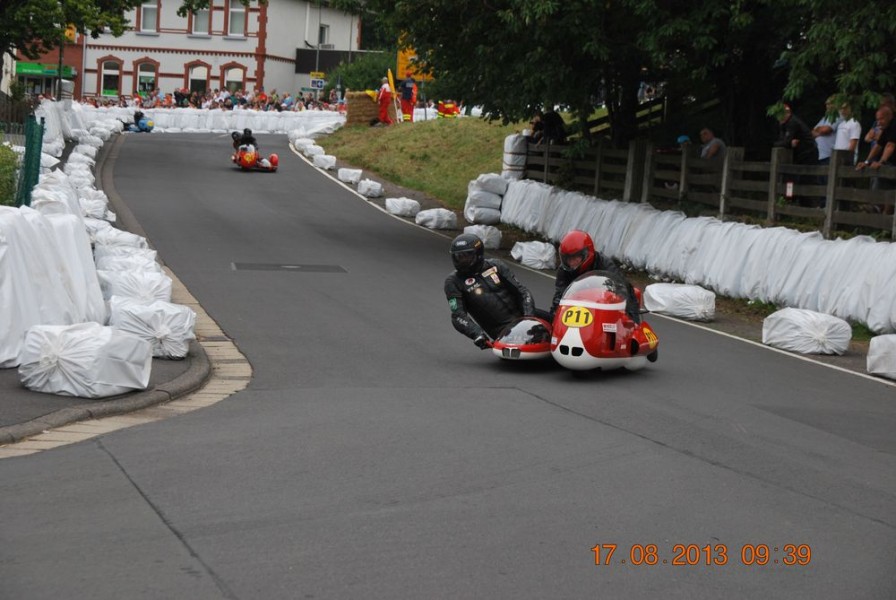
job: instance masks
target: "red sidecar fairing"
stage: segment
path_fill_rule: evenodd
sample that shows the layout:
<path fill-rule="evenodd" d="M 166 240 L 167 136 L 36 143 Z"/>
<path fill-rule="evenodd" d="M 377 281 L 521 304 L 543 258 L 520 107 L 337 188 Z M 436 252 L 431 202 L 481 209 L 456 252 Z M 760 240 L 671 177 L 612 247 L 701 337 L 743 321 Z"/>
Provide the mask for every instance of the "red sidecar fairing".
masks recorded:
<path fill-rule="evenodd" d="M 572 283 L 563 296 L 554 318 L 551 352 L 555 360 L 564 367 L 573 370 L 626 368 L 633 371 L 642 368 L 651 360 L 655 359 L 658 339 L 647 323 L 636 323 L 625 313 L 630 294 L 625 282 L 609 273 L 592 272 L 582 276 Z"/>
<path fill-rule="evenodd" d="M 257 150 L 252 146 L 247 147 L 241 146 L 233 157 L 233 162 L 243 170 L 257 170 L 267 172 L 273 172 L 277 170 L 279 160 L 277 154 L 271 154 L 268 160 L 271 166 L 267 167 L 262 165 L 260 161 L 261 157 Z"/>
<path fill-rule="evenodd" d="M 533 317 L 524 317 L 505 328 L 493 343 L 493 353 L 500 358 L 510 360 L 529 360 L 542 359 L 551 355 L 551 324 L 541 319 Z"/>

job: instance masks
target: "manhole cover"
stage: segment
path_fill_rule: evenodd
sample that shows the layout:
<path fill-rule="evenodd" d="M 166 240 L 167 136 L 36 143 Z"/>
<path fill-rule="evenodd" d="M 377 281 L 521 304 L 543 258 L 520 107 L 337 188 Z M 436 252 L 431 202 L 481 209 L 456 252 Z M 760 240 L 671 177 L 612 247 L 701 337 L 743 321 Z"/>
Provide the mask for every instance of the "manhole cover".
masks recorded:
<path fill-rule="evenodd" d="M 288 271 L 308 273 L 347 273 L 346 269 L 337 265 L 303 264 L 295 264 L 291 263 L 283 264 L 257 263 L 232 263 L 234 270 L 250 270 L 273 271 Z"/>

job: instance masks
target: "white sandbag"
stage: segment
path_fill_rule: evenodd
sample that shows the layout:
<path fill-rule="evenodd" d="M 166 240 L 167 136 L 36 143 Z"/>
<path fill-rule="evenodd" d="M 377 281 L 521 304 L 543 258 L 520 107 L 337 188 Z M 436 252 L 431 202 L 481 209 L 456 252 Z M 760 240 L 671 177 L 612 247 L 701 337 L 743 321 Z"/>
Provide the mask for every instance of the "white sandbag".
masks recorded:
<path fill-rule="evenodd" d="M 110 300 L 112 296 L 118 296 L 130 298 L 147 304 L 157 300 L 170 302 L 172 291 L 172 279 L 163 273 L 148 272 L 104 271 L 98 270 L 97 275 L 99 279 L 101 291 L 105 300 Z"/>
<path fill-rule="evenodd" d="M 147 388 L 150 376 L 152 359 L 151 344 L 131 334 L 95 323 L 82 323 L 68 326 L 41 325 L 30 328 L 26 334 L 18 370 L 20 381 L 27 389 L 45 393 L 90 398 L 106 397 Z"/>
<path fill-rule="evenodd" d="M 42 152 L 40 156 L 40 167 L 44 169 L 52 169 L 60 163 L 59 159 L 49 154 Z"/>
<path fill-rule="evenodd" d="M 485 248 L 488 249 L 499 249 L 502 238 L 502 233 L 498 228 L 487 225 L 471 225 L 464 227 L 464 233 L 474 234 L 482 240 Z"/>
<path fill-rule="evenodd" d="M 112 256 L 116 256 L 120 257 L 137 255 L 153 261 L 157 261 L 157 250 L 146 248 L 138 248 L 130 246 L 120 246 L 98 245 L 94 247 L 94 256 L 96 261 L 106 257 Z"/>
<path fill-rule="evenodd" d="M 83 214 L 81 215 L 98 219 L 103 219 L 106 217 L 108 210 L 108 203 L 101 199 L 80 198 L 79 203 Z"/>
<path fill-rule="evenodd" d="M 526 166 L 528 141 L 525 136 L 518 134 L 513 134 L 506 137 L 504 143 L 504 147 L 502 171 L 502 177 L 510 181 L 521 180 Z"/>
<path fill-rule="evenodd" d="M 337 173 L 337 176 L 339 180 L 345 183 L 356 184 L 361 180 L 362 170 L 358 169 L 340 168 Z"/>
<path fill-rule="evenodd" d="M 467 222 L 474 224 L 495 225 L 501 222 L 501 211 L 496 209 L 479 207 L 470 207 L 464 209 L 464 217 Z"/>
<path fill-rule="evenodd" d="M 358 193 L 366 197 L 380 197 L 383 193 L 383 186 L 378 182 L 368 179 L 359 180 L 357 189 Z"/>
<path fill-rule="evenodd" d="M 873 337 L 870 341 L 869 348 L 866 360 L 866 367 L 868 372 L 875 375 L 879 375 L 886 378 L 896 380 L 896 334 L 888 334 Z"/>
<path fill-rule="evenodd" d="M 109 325 L 133 334 L 150 343 L 152 347 L 152 355 L 157 358 L 176 359 L 185 358 L 189 352 L 189 341 L 195 339 L 194 331 L 196 316 L 194 311 L 188 307 L 161 301 L 155 301 L 149 304 L 144 304 L 125 298 L 113 296 L 110 301 L 110 316 Z"/>
<path fill-rule="evenodd" d="M 705 321 L 710 321 L 714 319 L 716 294 L 697 285 L 670 283 L 656 283 L 646 286 L 643 297 L 644 305 L 649 311 L 672 316 L 688 320 Z"/>
<path fill-rule="evenodd" d="M 415 219 L 416 224 L 432 229 L 453 229 L 457 228 L 457 218 L 455 213 L 449 210 L 442 208 L 422 210 L 416 214 Z"/>
<path fill-rule="evenodd" d="M 128 232 L 114 228 L 99 229 L 95 235 L 95 241 L 97 244 L 110 245 L 116 245 L 131 246 L 139 248 L 148 248 L 148 242 L 144 237 Z"/>
<path fill-rule="evenodd" d="M 96 269 L 106 271 L 131 271 L 154 272 L 161 273 L 162 269 L 158 262 L 148 256 L 139 254 L 133 254 L 129 255 L 102 255 L 95 258 Z"/>
<path fill-rule="evenodd" d="M 315 140 L 311 138 L 298 135 L 293 139 L 291 135 L 301 133 L 303 132 L 299 130 L 293 130 L 289 135 L 291 139 L 293 145 L 297 150 L 302 151 L 308 146 L 315 145 Z"/>
<path fill-rule="evenodd" d="M 784 308 L 766 317 L 763 323 L 763 343 L 778 348 L 803 354 L 843 354 L 848 348 L 852 333 L 851 326 L 844 320 L 834 316 L 805 309 Z"/>
<path fill-rule="evenodd" d="M 335 168 L 336 162 L 336 156 L 321 154 L 313 156 L 313 165 L 318 168 L 321 168 L 327 170 L 331 170 Z"/>
<path fill-rule="evenodd" d="M 415 200 L 403 197 L 399 198 L 385 198 L 385 209 L 391 214 L 404 217 L 414 217 L 421 211 L 421 206 L 419 202 Z"/>
<path fill-rule="evenodd" d="M 67 164 L 84 164 L 88 166 L 93 166 L 95 163 L 95 159 L 85 154 L 73 152 L 69 156 L 67 160 Z M 57 159 L 53 158 L 54 161 L 59 162 Z"/>
<path fill-rule="evenodd" d="M 112 225 L 108 221 L 85 216 L 83 219 L 91 244 L 95 244 L 97 232 L 108 229 L 112 229 Z"/>
<path fill-rule="evenodd" d="M 311 157 L 319 155 L 324 155 L 325 153 L 324 149 L 317 145 L 311 144 L 313 145 L 306 146 L 303 151 L 306 157 Z"/>
<path fill-rule="evenodd" d="M 465 208 L 469 207 L 499 209 L 501 208 L 502 200 L 502 195 L 497 194 L 486 190 L 469 190 L 465 204 Z"/>
<path fill-rule="evenodd" d="M 91 158 L 95 158 L 97 153 L 97 148 L 89 145 L 80 144 L 74 147 L 73 153 L 82 154 L 90 157 Z"/>
<path fill-rule="evenodd" d="M 491 173 L 482 174 L 468 184 L 468 192 L 471 193 L 475 191 L 485 191 L 502 197 L 505 193 L 509 182 L 507 179 L 498 174 Z M 499 209 L 500 205 L 493 207 Z"/>
<path fill-rule="evenodd" d="M 511 256 L 526 266 L 537 269 L 556 269 L 556 250 L 553 245 L 545 242 L 532 241 L 530 242 L 516 242 L 511 250 Z"/>

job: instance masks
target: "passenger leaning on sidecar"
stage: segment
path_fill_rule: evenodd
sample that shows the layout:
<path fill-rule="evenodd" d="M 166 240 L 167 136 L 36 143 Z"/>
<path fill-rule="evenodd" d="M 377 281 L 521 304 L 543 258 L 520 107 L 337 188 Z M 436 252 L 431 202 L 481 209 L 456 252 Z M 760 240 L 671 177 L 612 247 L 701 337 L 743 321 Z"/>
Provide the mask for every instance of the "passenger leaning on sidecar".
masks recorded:
<path fill-rule="evenodd" d="M 551 320 L 555 314 L 563 294 L 572 282 L 580 276 L 591 271 L 603 271 L 611 273 L 624 283 L 627 289 L 627 298 L 626 313 L 636 323 L 640 323 L 640 307 L 634 290 L 619 267 L 608 257 L 603 256 L 596 251 L 592 238 L 585 232 L 573 229 L 562 238 L 559 249 L 560 259 L 560 267 L 557 271 L 555 282 L 555 291 L 550 311 Z"/>
<path fill-rule="evenodd" d="M 478 236 L 471 234 L 463 234 L 456 237 L 451 245 L 450 253 L 456 270 L 446 278 L 444 289 L 451 312 L 451 321 L 456 330 L 472 339 L 477 346 L 483 349 L 491 347 L 491 341 L 497 337 L 506 326 L 524 316 L 535 315 L 536 311 L 533 298 L 529 290 L 518 281 L 511 270 L 501 260 L 484 259 L 484 244 Z"/>

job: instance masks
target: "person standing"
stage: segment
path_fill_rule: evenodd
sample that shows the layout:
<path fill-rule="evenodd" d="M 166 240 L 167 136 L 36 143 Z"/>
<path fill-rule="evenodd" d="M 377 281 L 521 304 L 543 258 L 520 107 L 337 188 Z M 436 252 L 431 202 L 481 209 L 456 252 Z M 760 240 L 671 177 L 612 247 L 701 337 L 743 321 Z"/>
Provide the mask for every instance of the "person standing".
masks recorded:
<path fill-rule="evenodd" d="M 894 124 L 894 109 L 888 105 L 882 105 L 876 112 L 877 125 L 880 129 L 875 144 L 870 150 L 865 161 L 856 164 L 856 170 L 861 171 L 868 167 L 876 172 L 883 165 L 889 165 L 894 158 L 894 152 L 896 152 L 896 124 Z M 889 182 L 882 182 L 880 177 L 873 177 L 871 183 L 871 190 L 891 189 Z"/>
<path fill-rule="evenodd" d="M 708 127 L 704 127 L 700 132 L 700 139 L 702 144 L 700 152 L 700 158 L 707 159 L 713 159 L 720 163 L 724 160 L 724 156 L 726 151 L 726 144 L 719 138 L 715 137 L 713 130 Z"/>
<path fill-rule="evenodd" d="M 389 107 L 392 103 L 392 92 L 387 77 L 382 77 L 382 84 L 377 93 L 377 100 L 379 107 L 379 122 L 385 125 L 392 125 L 393 122 L 389 114 Z"/>
<path fill-rule="evenodd" d="M 818 150 L 812 132 L 804 122 L 794 114 L 789 103 L 784 103 L 782 113 L 778 116 L 779 126 L 779 137 L 773 146 L 793 149 L 794 164 L 814 165 L 818 164 Z"/>
<path fill-rule="evenodd" d="M 818 153 L 818 164 L 825 165 L 829 164 L 836 139 L 836 134 L 838 127 L 842 124 L 842 119 L 838 116 L 832 119 L 835 105 L 833 96 L 827 99 L 825 103 L 825 113 L 812 130 L 812 134 L 815 139 Z"/>
<path fill-rule="evenodd" d="M 408 71 L 404 80 L 401 85 L 401 104 L 402 118 L 404 122 L 413 122 L 414 108 L 416 104 L 417 94 L 417 85 L 410 71 Z"/>
<path fill-rule="evenodd" d="M 850 155 L 850 164 L 856 165 L 858 154 L 858 147 L 861 136 L 861 125 L 852 115 L 852 110 L 849 102 L 844 102 L 840 107 L 839 112 L 842 122 L 837 129 L 835 136 L 834 150 L 839 150 L 848 151 Z"/>

